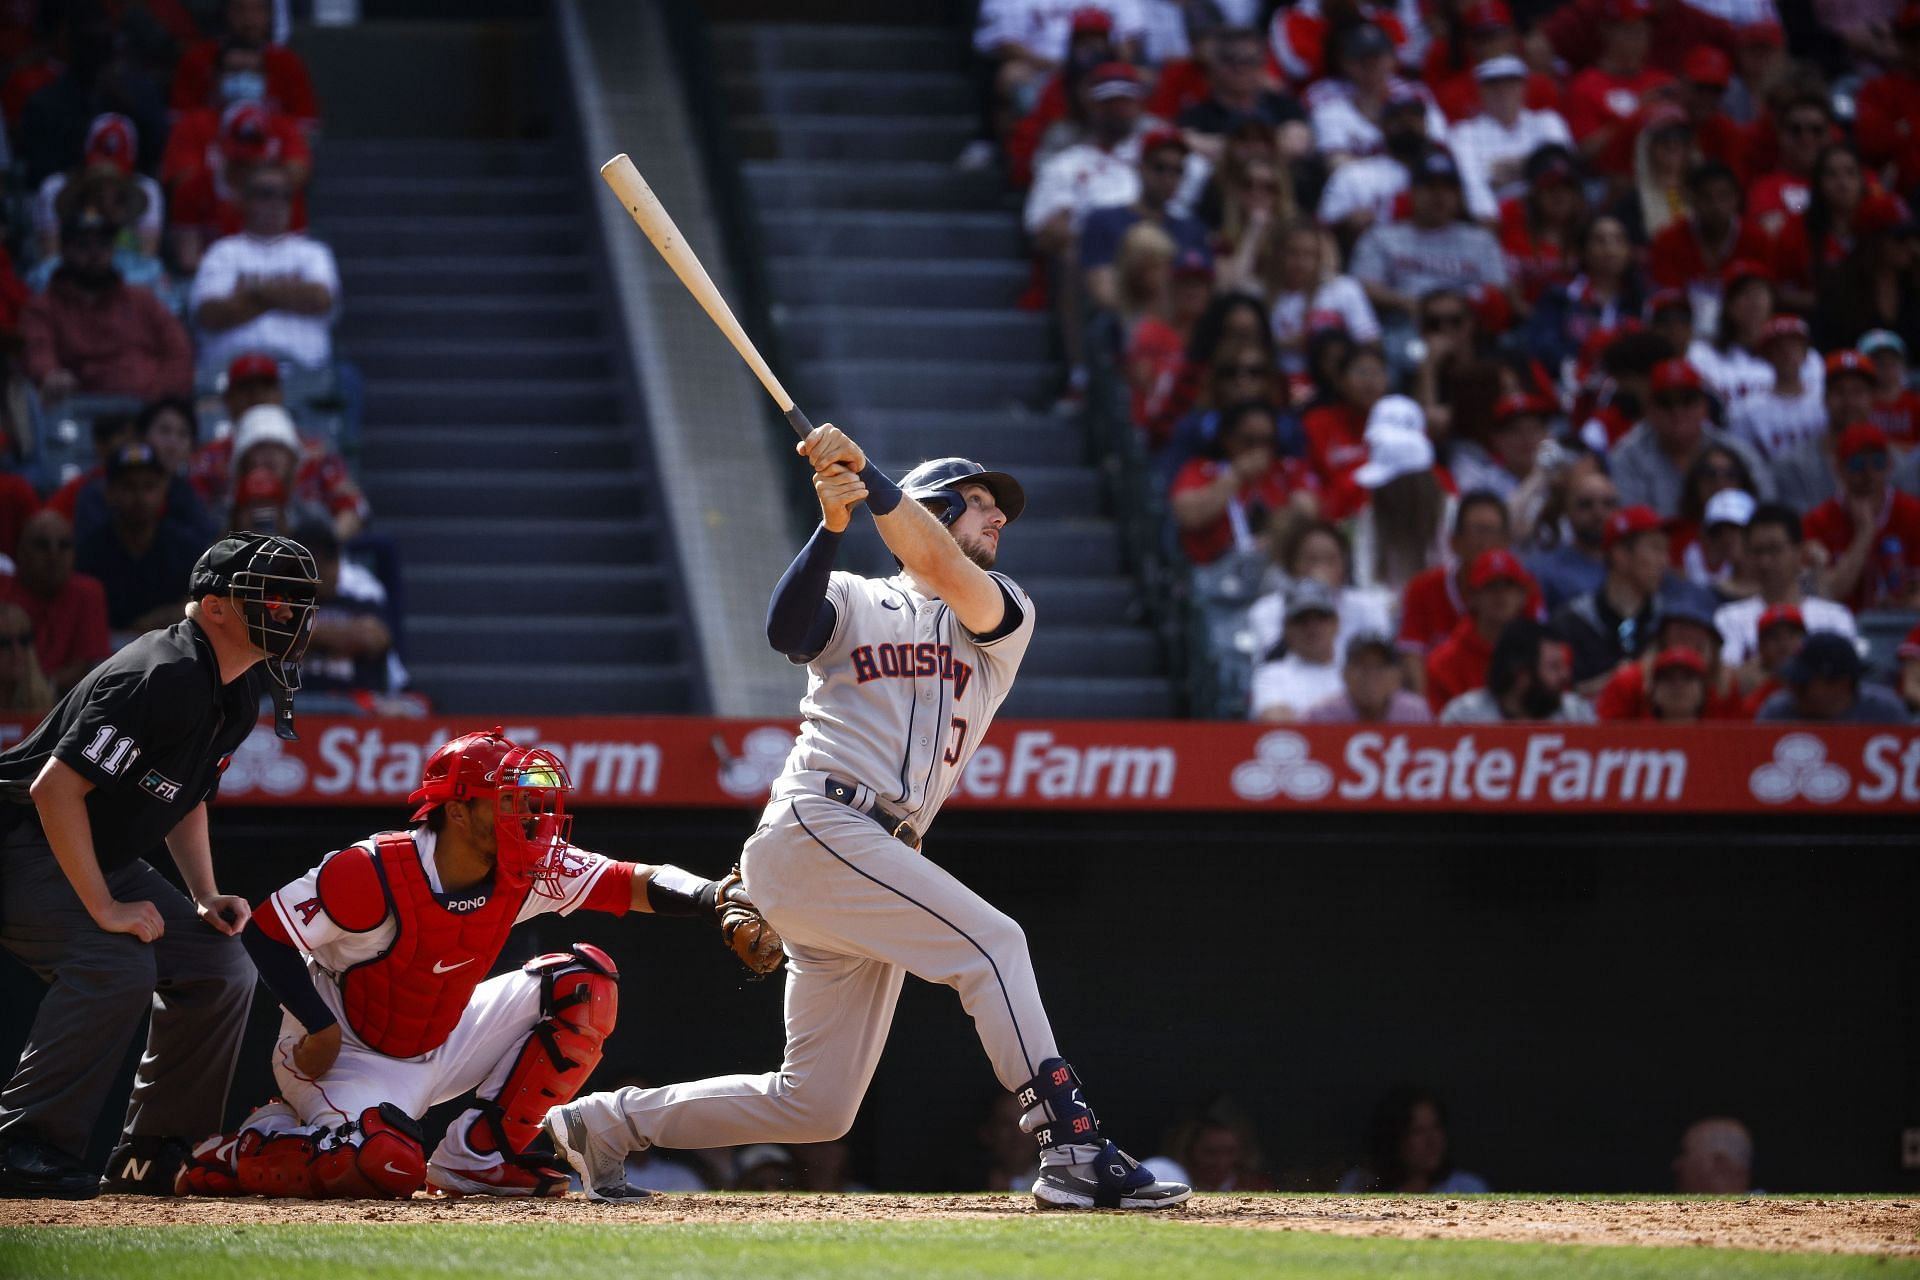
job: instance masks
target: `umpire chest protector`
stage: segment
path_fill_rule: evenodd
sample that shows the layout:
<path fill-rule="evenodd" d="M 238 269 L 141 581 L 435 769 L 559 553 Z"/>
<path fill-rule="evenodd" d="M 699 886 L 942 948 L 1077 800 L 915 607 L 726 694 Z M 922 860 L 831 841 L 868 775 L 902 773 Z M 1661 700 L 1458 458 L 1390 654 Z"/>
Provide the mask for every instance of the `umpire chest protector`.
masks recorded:
<path fill-rule="evenodd" d="M 364 1044 L 396 1059 L 416 1057 L 443 1045 L 459 1022 L 476 987 L 485 980 L 515 922 L 527 890 L 502 889 L 498 876 L 484 906 L 463 913 L 451 910 L 435 897 L 412 837 L 404 832 L 378 836 L 373 854 L 357 846 L 330 858 L 319 873 L 321 903 L 337 924 L 356 932 L 370 931 L 391 915 L 398 931 L 386 951 L 345 971 L 341 979 L 343 1007 L 348 1023 Z"/>

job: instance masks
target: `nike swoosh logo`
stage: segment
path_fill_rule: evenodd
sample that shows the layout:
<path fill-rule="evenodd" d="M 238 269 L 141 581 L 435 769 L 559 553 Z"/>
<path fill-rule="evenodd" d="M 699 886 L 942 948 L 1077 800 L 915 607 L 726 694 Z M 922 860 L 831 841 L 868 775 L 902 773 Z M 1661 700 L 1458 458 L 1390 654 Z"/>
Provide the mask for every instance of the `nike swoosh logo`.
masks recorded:
<path fill-rule="evenodd" d="M 384 1165 L 386 1170 L 397 1175 L 403 1176 L 407 1176 L 409 1171 L 395 1166 L 389 1162 Z"/>
<path fill-rule="evenodd" d="M 432 972 L 437 975 L 450 972 L 472 962 L 472 958 L 468 958 L 451 965 L 444 965 L 438 961 L 433 964 Z"/>
<path fill-rule="evenodd" d="M 891 610 L 898 611 L 902 606 L 896 601 L 889 599 L 883 599 L 881 603 L 886 608 Z"/>

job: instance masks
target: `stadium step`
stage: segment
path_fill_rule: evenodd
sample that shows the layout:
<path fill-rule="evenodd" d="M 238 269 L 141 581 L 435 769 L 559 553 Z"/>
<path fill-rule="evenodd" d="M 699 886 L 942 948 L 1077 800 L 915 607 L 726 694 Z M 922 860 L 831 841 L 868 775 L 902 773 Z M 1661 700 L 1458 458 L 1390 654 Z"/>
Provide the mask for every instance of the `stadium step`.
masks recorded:
<path fill-rule="evenodd" d="M 449 215 L 438 201 L 426 204 L 416 216 L 369 215 L 342 213 L 325 218 L 316 230 L 324 230 L 324 237 L 342 262 L 363 257 L 444 254 L 451 245 L 472 256 L 472 269 L 484 274 L 493 258 L 511 255 L 548 256 L 576 252 L 587 237 L 587 223 L 575 215 L 496 217 L 483 213 Z"/>
<path fill-rule="evenodd" d="M 1020 669 L 1020 681 L 1036 676 L 1125 677 L 1150 668 L 1160 659 L 1158 637 L 1145 630 L 1098 625 L 1059 625 L 1049 619 L 1047 626 L 1038 626 Z"/>
<path fill-rule="evenodd" d="M 478 270 L 473 259 L 462 257 L 370 257 L 353 260 L 350 273 L 343 273 L 343 288 L 356 309 L 375 299 L 485 295 L 531 297 L 554 294 L 586 295 L 592 289 L 592 260 L 579 254 L 501 258 Z"/>
<path fill-rule="evenodd" d="M 617 369 L 613 344 L 602 338 L 529 340 L 525 339 L 473 338 L 455 342 L 438 333 L 425 341 L 390 339 L 356 351 L 356 363 L 365 377 L 458 377 L 462 375 L 527 379 L 610 379 Z"/>
<path fill-rule="evenodd" d="M 637 517 L 645 512 L 647 499 L 632 473 L 612 469 L 578 470 L 500 471 L 476 464 L 452 474 L 444 467 L 413 470 L 382 468 L 368 476 L 364 488 L 376 510 L 391 502 L 393 509 L 406 506 L 452 481 L 463 500 L 481 510 L 508 511 L 530 518 L 554 518 L 613 519 Z"/>
<path fill-rule="evenodd" d="M 362 446 L 363 462 L 386 469 L 481 466 L 486 468 L 532 470 L 603 467 L 621 470 L 631 465 L 634 445 L 628 432 L 621 428 L 518 424 L 501 426 L 384 426 Z"/>
<path fill-rule="evenodd" d="M 952 161 L 979 129 L 977 116 L 967 114 L 899 119 L 840 115 L 781 114 L 744 117 L 734 122 L 734 151 L 743 159 L 760 160 L 781 157 L 802 160 L 827 160 Z"/>
<path fill-rule="evenodd" d="M 981 308 L 1014 315 L 1015 304 L 1031 279 L 1030 267 L 1020 261 L 928 260 L 915 258 L 861 261 L 836 259 L 831 253 L 814 256 L 770 258 L 768 275 L 774 296 L 800 304 L 864 306 L 926 306 L 944 309 Z"/>
<path fill-rule="evenodd" d="M 445 418 L 455 421 L 489 425 L 548 422 L 569 423 L 616 420 L 624 398 L 617 382 L 607 379 L 530 382 L 506 379 L 455 378 L 445 379 L 367 379 L 368 419 L 371 429 L 386 421 L 418 422 Z"/>
<path fill-rule="evenodd" d="M 1002 717 L 1046 719 L 1067 718 L 1163 719 L 1174 716 L 1178 707 L 1170 681 L 1163 675 L 1122 676 L 1103 678 L 1080 678 L 1056 676 L 1028 676 L 1023 670 L 999 713 Z"/>
<path fill-rule="evenodd" d="M 509 558 L 516 555 L 548 556 L 551 548 L 490 540 L 487 546 L 503 560 L 492 564 L 431 564 L 409 567 L 405 590 L 415 613 L 462 616 L 506 609 L 531 617 L 555 613 L 631 617 L 671 615 L 673 596 L 669 573 L 654 564 L 516 564 Z M 446 651 L 459 652 L 457 643 Z"/>
<path fill-rule="evenodd" d="M 940 360 L 823 359 L 807 363 L 804 383 L 815 393 L 813 402 L 834 407 L 840 412 L 935 407 L 978 409 L 1036 406 L 1047 402 L 1060 388 L 1059 368 L 1048 360 Z"/>
<path fill-rule="evenodd" d="M 464 662 L 507 663 L 545 657 L 556 623 L 553 614 L 566 614 L 570 611 L 560 606 L 520 615 L 462 612 L 455 614 L 429 614 L 416 610 L 408 622 L 408 641 L 414 647 L 425 644 L 461 653 Z M 570 662 L 617 664 L 625 662 L 666 663 L 681 661 L 686 654 L 685 632 L 677 617 L 603 617 L 581 616 L 565 618 Z M 520 599 L 496 594 L 481 602 L 484 607 L 521 606 Z"/>
<path fill-rule="evenodd" d="M 952 115 L 978 109 L 976 91 L 965 74 L 948 71 L 910 71 L 867 74 L 834 70 L 787 72 L 765 80 L 750 74 L 728 74 L 721 76 L 721 88 L 730 111 L 736 117 L 755 114 Z"/>
<path fill-rule="evenodd" d="M 602 715 L 626 709 L 642 709 L 654 714 L 684 714 L 697 710 L 696 699 L 701 682 L 699 670 L 689 662 L 663 664 L 578 662 L 564 656 L 550 643 L 536 653 L 503 663 L 413 660 L 409 667 L 418 686 L 433 690 L 442 709 L 467 708 L 505 715 L 551 716 L 568 715 Z M 570 619 L 563 616 L 548 618 L 548 637 L 565 634 Z"/>
<path fill-rule="evenodd" d="M 856 210 L 811 211 L 770 210 L 760 213 L 761 244 L 768 256 L 817 255 L 837 259 L 897 258 L 912 261 L 934 258 L 946 261 L 964 258 L 999 266 L 1017 258 L 1024 250 L 1024 236 L 1017 223 L 1001 212 L 981 213 L 943 211 L 878 213 Z"/>
<path fill-rule="evenodd" d="M 1039 634 L 1051 631 L 1054 626 L 1074 626 L 1109 625 L 1126 619 L 1138 602 L 1138 588 L 1129 576 L 1100 577 L 1035 575 L 1020 579 L 1020 583 L 1034 601 L 1041 623 Z M 1025 528 L 1024 522 L 1011 536 L 1019 536 Z"/>
<path fill-rule="evenodd" d="M 479 209 L 494 217 L 550 216 L 567 214 L 575 198 L 578 183 L 572 175 L 521 177 L 329 176 L 316 184 L 308 202 L 313 218 L 328 219 L 335 215 L 401 216 L 424 206 Z"/>
<path fill-rule="evenodd" d="M 784 308 L 779 317 L 783 348 L 791 359 L 839 358 L 942 359 L 1021 361 L 1047 349 L 1049 326 L 1047 316 L 1014 312 L 978 311 L 949 312 L 915 308 L 805 306 Z"/>
<path fill-rule="evenodd" d="M 559 295 L 540 297 L 508 296 L 445 296 L 422 294 L 413 296 L 376 298 L 357 303 L 349 296 L 340 329 L 351 342 L 479 338 L 506 340 L 528 340 L 595 337 L 605 332 L 592 297 Z"/>
<path fill-rule="evenodd" d="M 742 169 L 748 196 L 761 207 L 800 206 L 831 208 L 939 211 L 957 207 L 990 207 L 1006 198 L 1004 180 L 996 170 L 961 170 L 949 162 L 891 162 L 879 165 L 845 161 L 775 161 L 744 161 Z"/>
<path fill-rule="evenodd" d="M 344 139 L 330 134 L 323 141 L 319 158 L 328 186 L 338 178 L 392 178 L 444 179 L 546 177 L 566 172 L 564 153 L 549 143 L 483 139 L 438 139 L 428 142 L 363 139 Z"/>
<path fill-rule="evenodd" d="M 757 24 L 722 24 L 710 29 L 715 60 L 723 71 L 768 74 L 829 68 L 851 71 L 883 71 L 910 68 L 938 68 L 964 72 L 969 52 L 965 43 L 956 46 L 948 29 L 904 26 L 835 24 L 766 26 Z"/>
<path fill-rule="evenodd" d="M 891 474 L 902 474 L 928 458 L 952 456 L 959 448 L 984 465 L 999 469 L 1019 458 L 1021 465 L 1071 466 L 1084 462 L 1085 442 L 1077 428 L 1067 419 L 1037 414 L 1020 419 L 1001 412 L 971 412 L 910 411 L 880 413 L 858 418 L 847 414 L 844 425 Z"/>

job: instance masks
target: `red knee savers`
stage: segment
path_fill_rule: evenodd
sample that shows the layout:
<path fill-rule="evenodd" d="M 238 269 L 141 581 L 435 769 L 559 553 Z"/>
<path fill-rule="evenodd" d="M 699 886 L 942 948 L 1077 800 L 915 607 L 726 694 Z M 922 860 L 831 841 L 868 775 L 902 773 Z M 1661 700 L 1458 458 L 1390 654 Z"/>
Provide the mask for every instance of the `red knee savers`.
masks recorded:
<path fill-rule="evenodd" d="M 358 1119 L 319 1134 L 283 1133 L 268 1137 L 252 1132 L 242 1134 L 234 1157 L 241 1189 L 256 1195 L 307 1198 L 408 1198 L 425 1183 L 426 1155 L 418 1126 L 394 1105 L 382 1104 L 364 1111 Z"/>

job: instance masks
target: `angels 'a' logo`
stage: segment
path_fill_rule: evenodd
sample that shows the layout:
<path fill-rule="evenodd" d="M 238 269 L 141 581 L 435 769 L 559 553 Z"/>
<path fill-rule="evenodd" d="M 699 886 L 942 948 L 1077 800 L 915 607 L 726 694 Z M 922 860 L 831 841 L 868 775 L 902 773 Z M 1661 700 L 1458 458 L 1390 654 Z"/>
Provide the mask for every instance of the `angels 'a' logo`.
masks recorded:
<path fill-rule="evenodd" d="M 1812 734 L 1794 733 L 1781 738 L 1775 745 L 1772 761 L 1756 768 L 1750 776 L 1750 789 L 1755 798 L 1767 804 L 1782 804 L 1802 797 L 1816 804 L 1831 804 L 1844 798 L 1849 792 L 1850 777 L 1846 769 L 1827 760 L 1825 742 Z"/>
<path fill-rule="evenodd" d="M 1300 734 L 1282 730 L 1264 734 L 1255 745 L 1255 759 L 1237 764 L 1230 777 L 1230 784 L 1235 794 L 1248 801 L 1266 801 L 1284 795 L 1293 800 L 1305 802 L 1319 800 L 1331 791 L 1334 780 L 1333 771 L 1327 766 L 1310 758 L 1308 744 Z"/>

